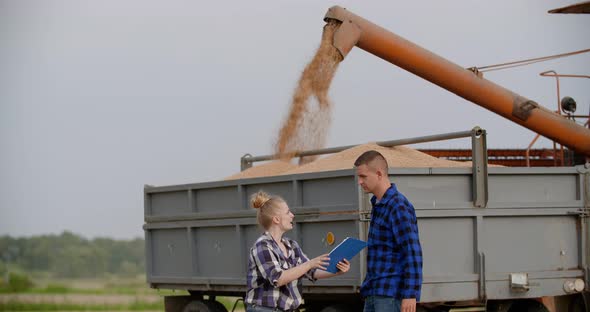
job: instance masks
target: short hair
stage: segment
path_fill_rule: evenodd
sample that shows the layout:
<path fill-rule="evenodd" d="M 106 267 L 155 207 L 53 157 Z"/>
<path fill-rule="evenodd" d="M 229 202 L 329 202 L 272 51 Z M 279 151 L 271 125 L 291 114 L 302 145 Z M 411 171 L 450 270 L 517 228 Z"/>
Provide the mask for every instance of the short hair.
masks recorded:
<path fill-rule="evenodd" d="M 388 164 L 386 159 L 382 154 L 375 150 L 369 150 L 360 155 L 356 160 L 354 164 L 355 167 L 358 167 L 362 165 L 366 165 L 371 167 L 383 169 L 386 173 L 388 169 Z"/>

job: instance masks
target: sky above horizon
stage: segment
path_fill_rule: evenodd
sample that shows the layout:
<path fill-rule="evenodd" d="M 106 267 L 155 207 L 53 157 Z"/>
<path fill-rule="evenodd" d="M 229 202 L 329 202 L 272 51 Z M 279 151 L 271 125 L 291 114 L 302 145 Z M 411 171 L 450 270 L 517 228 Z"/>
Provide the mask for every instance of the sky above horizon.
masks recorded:
<path fill-rule="evenodd" d="M 23 236 L 60 233 L 66 230 L 89 237 L 133 238 L 143 235 L 143 185 L 181 184 L 220 180 L 239 171 L 242 154 L 263 155 L 272 153 L 274 141 L 288 109 L 299 75 L 319 45 L 324 15 L 329 7 L 337 4 L 465 68 L 546 56 L 590 48 L 590 14 L 547 14 L 548 10 L 580 2 L 544 0 L 506 1 L 371 1 L 258 1 L 254 2 L 212 1 L 86 1 L 70 0 L 42 1 L 0 0 L 0 235 Z M 329 91 L 333 104 L 331 125 L 327 137 L 327 146 L 341 146 L 467 130 L 477 125 L 487 130 L 488 148 L 527 148 L 535 133 L 355 47 L 340 65 Z M 485 73 L 485 78 L 553 110 L 557 108 L 555 80 L 538 74 L 551 69 L 561 74 L 590 75 L 590 52 L 522 67 Z M 572 96 L 578 103 L 578 114 L 590 114 L 590 79 L 560 79 L 561 96 Z M 471 145 L 466 139 L 411 146 L 435 148 L 465 148 Z M 534 147 L 550 147 L 552 141 L 541 139 Z"/>

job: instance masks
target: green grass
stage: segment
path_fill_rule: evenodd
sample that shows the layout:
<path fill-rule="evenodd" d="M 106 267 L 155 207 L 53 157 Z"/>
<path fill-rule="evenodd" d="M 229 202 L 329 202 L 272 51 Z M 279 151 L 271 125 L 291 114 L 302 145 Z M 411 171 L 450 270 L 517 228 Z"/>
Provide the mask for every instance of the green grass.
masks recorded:
<path fill-rule="evenodd" d="M 128 296 L 140 296 L 131 302 L 113 302 L 105 304 L 101 302 L 88 303 L 72 302 L 67 299 L 63 302 L 37 302 L 20 298 L 7 298 L 3 303 L 0 299 L 0 311 L 149 311 L 164 311 L 164 296 L 183 295 L 188 295 L 188 292 L 183 290 L 155 289 L 150 288 L 143 278 L 122 278 L 110 277 L 108 278 L 86 279 L 57 279 L 45 278 L 34 281 L 34 287 L 22 292 L 12 292 L 8 294 L 23 294 L 56 296 L 83 295 Z M 216 299 L 230 311 L 238 298 L 230 297 L 217 297 Z M 161 299 L 154 303 L 154 296 L 159 296 Z M 140 299 L 146 296 L 152 299 Z M 238 306 L 238 311 L 242 306 L 241 302 Z"/>
<path fill-rule="evenodd" d="M 156 310 L 163 310 L 164 306 L 163 299 L 161 302 L 153 303 L 149 303 L 137 301 L 129 304 L 106 305 L 98 304 L 85 304 L 59 303 L 27 303 L 15 301 L 9 301 L 5 303 L 0 303 L 0 311 L 133 311 Z"/>
<path fill-rule="evenodd" d="M 228 311 L 232 311 L 232 309 L 236 301 L 236 300 L 240 299 L 237 297 L 217 297 L 216 300 L 223 304 L 225 306 Z M 239 309 L 244 307 L 244 306 L 242 301 L 238 303 L 236 309 L 239 310 Z"/>
<path fill-rule="evenodd" d="M 5 298 L 8 300 L 0 301 L 0 311 L 129 311 L 164 310 L 164 295 L 186 295 L 186 291 L 179 291 L 151 289 L 142 277 L 136 278 L 111 278 L 83 279 L 58 279 L 44 278 L 33 281 L 35 286 L 26 290 L 15 292 L 8 289 L 4 292 L 0 287 L 0 294 L 24 294 L 56 296 L 81 295 L 132 296 L 160 296 L 162 300 L 153 301 L 153 297 L 148 301 L 138 298 L 130 302 L 113 302 L 109 303 L 95 302 L 91 303 L 69 302 L 45 302 L 36 302 L 19 298 Z"/>
<path fill-rule="evenodd" d="M 170 295 L 187 295 L 186 291 L 179 290 L 177 291 L 165 289 L 153 289 L 145 282 L 144 277 L 130 278 L 123 278 L 110 277 L 106 278 L 82 279 L 60 279 L 42 278 L 35 280 L 32 287 L 25 290 L 15 291 L 6 287 L 0 287 L 0 294 L 18 293 L 31 294 L 75 294 L 98 295 L 159 295 L 163 296 Z"/>
<path fill-rule="evenodd" d="M 44 287 L 36 287 L 20 293 L 35 294 L 76 294 L 99 295 L 133 295 L 142 294 L 149 295 L 151 294 L 164 296 L 171 295 L 183 295 L 188 293 L 185 291 L 181 291 L 152 289 L 145 285 L 142 287 L 109 286 L 107 285 L 103 288 L 77 288 L 71 287 L 61 284 L 52 283 L 47 285 Z"/>

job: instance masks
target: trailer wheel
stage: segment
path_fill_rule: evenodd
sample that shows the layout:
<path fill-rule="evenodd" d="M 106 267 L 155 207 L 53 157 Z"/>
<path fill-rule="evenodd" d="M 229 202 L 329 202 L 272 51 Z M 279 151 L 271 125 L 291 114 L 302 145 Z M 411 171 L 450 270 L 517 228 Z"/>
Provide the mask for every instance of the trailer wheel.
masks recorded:
<path fill-rule="evenodd" d="M 512 301 L 508 300 L 489 300 L 486 304 L 486 311 L 495 312 L 509 312 L 512 306 Z"/>
<path fill-rule="evenodd" d="M 549 312 L 545 306 L 541 303 L 537 301 L 533 300 L 514 300 L 508 312 Z"/>
<path fill-rule="evenodd" d="M 184 307 L 183 312 L 217 312 L 213 306 L 204 302 L 200 300 L 195 300 L 190 302 Z"/>
<path fill-rule="evenodd" d="M 353 311 L 350 306 L 349 306 L 342 304 L 338 304 L 334 305 L 331 305 L 324 308 L 319 312 L 353 312 Z"/>
<path fill-rule="evenodd" d="M 574 297 L 569 304 L 568 311 L 569 312 L 582 312 L 589 311 L 588 307 L 586 307 L 586 303 L 585 301 L 584 294 L 579 294 Z"/>
<path fill-rule="evenodd" d="M 215 312 L 228 312 L 228 311 L 224 305 L 218 301 L 214 300 L 207 300 L 205 303 Z"/>

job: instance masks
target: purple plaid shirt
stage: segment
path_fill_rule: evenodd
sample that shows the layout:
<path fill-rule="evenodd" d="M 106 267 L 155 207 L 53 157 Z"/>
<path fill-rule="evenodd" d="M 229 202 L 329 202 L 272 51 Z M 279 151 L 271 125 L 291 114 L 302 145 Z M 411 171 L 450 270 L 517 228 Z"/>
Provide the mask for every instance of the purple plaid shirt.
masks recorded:
<path fill-rule="evenodd" d="M 278 287 L 276 284 L 283 271 L 292 268 L 309 260 L 295 241 L 283 236 L 282 241 L 287 249 L 287 255 L 284 255 L 281 249 L 268 232 L 266 232 L 258 238 L 254 245 L 250 250 L 248 265 L 246 303 L 272 308 L 278 308 L 284 310 L 290 310 L 298 308 L 303 302 L 301 286 L 301 278 L 295 280 L 285 285 Z M 305 276 L 312 281 L 314 281 L 313 276 L 315 269 L 306 272 Z"/>

